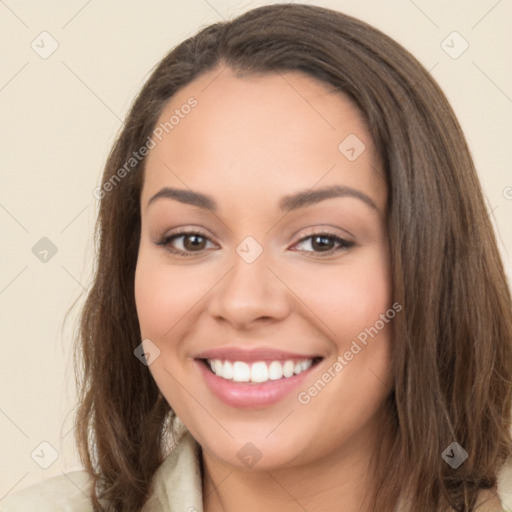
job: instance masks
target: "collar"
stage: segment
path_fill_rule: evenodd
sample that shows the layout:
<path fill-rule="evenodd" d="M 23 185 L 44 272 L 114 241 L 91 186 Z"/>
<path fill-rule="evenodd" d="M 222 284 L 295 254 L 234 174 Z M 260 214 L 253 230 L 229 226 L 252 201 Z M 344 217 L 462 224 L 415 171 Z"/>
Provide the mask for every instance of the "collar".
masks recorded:
<path fill-rule="evenodd" d="M 203 512 L 202 497 L 201 453 L 199 444 L 188 431 L 184 429 L 181 433 L 176 445 L 172 448 L 164 461 L 154 474 L 151 496 L 144 506 L 143 512 Z"/>

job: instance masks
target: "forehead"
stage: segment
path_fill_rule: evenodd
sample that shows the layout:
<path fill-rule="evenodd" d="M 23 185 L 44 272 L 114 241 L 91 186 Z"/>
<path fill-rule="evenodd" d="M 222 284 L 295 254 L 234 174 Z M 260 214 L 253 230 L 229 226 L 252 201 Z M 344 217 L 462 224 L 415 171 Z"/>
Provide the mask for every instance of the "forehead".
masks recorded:
<path fill-rule="evenodd" d="M 249 196 L 262 196 L 269 200 L 275 195 L 276 199 L 286 193 L 314 187 L 317 183 L 322 186 L 341 184 L 362 189 L 382 206 L 385 202 L 384 182 L 373 144 L 362 115 L 355 105 L 343 94 L 328 85 L 300 72 L 293 72 L 237 76 L 230 68 L 222 67 L 202 75 L 172 97 L 162 113 L 157 124 L 159 136 L 153 138 L 156 144 L 147 157 L 143 198 L 158 191 L 159 187 L 172 186 L 209 192 L 216 191 L 220 197 L 238 198 L 246 207 Z"/>

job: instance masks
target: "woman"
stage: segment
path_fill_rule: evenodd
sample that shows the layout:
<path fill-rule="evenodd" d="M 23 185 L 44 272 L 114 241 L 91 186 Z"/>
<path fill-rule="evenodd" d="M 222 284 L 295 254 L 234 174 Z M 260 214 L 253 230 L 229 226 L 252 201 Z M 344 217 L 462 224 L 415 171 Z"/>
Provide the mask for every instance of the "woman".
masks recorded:
<path fill-rule="evenodd" d="M 20 510 L 35 498 L 52 510 L 164 511 L 309 510 L 450 511 L 501 510 L 496 477 L 511 455 L 510 420 L 512 393 L 512 303 L 477 176 L 463 134 L 443 93 L 420 64 L 402 47 L 375 29 L 343 14 L 313 6 L 281 4 L 254 9 L 231 21 L 209 26 L 171 51 L 158 66 L 138 96 L 107 162 L 101 187 L 94 192 L 101 201 L 98 223 L 99 249 L 96 277 L 82 315 L 77 372 L 80 391 L 77 437 L 88 487 L 62 491 L 62 476 L 8 498 L 2 510 Z"/>

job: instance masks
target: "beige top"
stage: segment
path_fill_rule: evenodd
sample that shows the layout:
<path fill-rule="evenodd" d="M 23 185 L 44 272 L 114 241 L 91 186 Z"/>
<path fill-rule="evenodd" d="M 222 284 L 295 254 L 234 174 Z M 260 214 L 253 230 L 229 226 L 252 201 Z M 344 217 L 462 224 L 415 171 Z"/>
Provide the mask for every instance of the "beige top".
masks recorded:
<path fill-rule="evenodd" d="M 144 507 L 142 512 L 203 512 L 202 503 L 202 491 L 199 454 L 199 445 L 187 431 L 183 434 L 178 443 L 155 473 L 154 480 L 155 487 L 152 495 Z M 0 502 L 0 512 L 93 512 L 88 492 L 91 485 L 90 477 L 86 471 L 82 470 L 68 473 L 50 478 L 42 482 L 8 495 Z"/>
<path fill-rule="evenodd" d="M 178 442 L 155 473 L 154 480 L 154 491 L 141 512 L 203 512 L 199 445 L 186 429 L 182 434 Z M 0 512 L 94 512 L 88 494 L 91 483 L 86 470 L 62 474 L 8 495 L 0 503 Z M 487 499 L 481 496 L 487 502 L 478 508 L 478 512 L 497 512 L 512 510 L 507 507 L 501 509 L 492 493 L 488 493 Z"/>

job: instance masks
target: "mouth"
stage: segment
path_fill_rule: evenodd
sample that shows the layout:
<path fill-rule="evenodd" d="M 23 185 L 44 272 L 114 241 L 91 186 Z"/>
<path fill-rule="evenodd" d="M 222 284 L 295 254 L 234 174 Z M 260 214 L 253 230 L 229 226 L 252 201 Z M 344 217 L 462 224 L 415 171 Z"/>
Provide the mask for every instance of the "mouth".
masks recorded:
<path fill-rule="evenodd" d="M 265 360 L 252 362 L 221 359 L 210 359 L 206 358 L 198 360 L 212 373 L 222 379 L 235 383 L 262 384 L 271 381 L 276 381 L 285 379 L 289 379 L 304 372 L 321 361 L 323 357 L 313 357 L 313 358 L 279 360 Z"/>
<path fill-rule="evenodd" d="M 206 357 L 195 357 L 194 360 L 204 383 L 210 392 L 218 399 L 229 406 L 239 408 L 262 409 L 278 403 L 287 397 L 293 396 L 292 392 L 304 384 L 306 379 L 316 371 L 324 357 L 316 356 L 312 357 L 287 354 L 274 354 L 269 358 L 264 358 L 265 354 L 235 354 L 230 357 L 226 354 L 216 354 Z"/>

